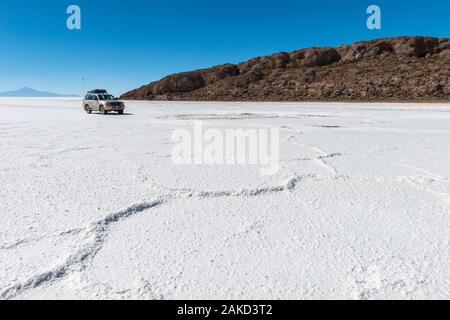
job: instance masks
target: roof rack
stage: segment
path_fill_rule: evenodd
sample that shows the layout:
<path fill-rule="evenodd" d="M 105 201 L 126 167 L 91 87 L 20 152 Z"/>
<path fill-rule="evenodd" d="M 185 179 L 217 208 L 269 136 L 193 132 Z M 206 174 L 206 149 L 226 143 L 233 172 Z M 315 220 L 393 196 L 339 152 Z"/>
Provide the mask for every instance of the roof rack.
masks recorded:
<path fill-rule="evenodd" d="M 108 93 L 107 90 L 101 89 L 93 89 L 95 90 L 91 90 L 86 93 L 90 94 L 106 94 Z"/>

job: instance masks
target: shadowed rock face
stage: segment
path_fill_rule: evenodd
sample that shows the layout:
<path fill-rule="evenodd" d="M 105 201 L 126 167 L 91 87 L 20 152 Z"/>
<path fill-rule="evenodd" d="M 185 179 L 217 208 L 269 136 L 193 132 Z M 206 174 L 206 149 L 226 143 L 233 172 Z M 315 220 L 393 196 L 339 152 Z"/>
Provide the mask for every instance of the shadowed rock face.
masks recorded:
<path fill-rule="evenodd" d="M 441 101 L 450 101 L 450 38 L 418 37 L 402 37 L 372 40 L 334 48 L 320 48 L 316 47 L 287 52 L 277 53 L 270 56 L 258 57 L 236 65 L 228 64 L 205 69 L 171 75 L 160 80 L 124 94 L 121 98 L 126 99 L 148 100 L 263 101 Z"/>

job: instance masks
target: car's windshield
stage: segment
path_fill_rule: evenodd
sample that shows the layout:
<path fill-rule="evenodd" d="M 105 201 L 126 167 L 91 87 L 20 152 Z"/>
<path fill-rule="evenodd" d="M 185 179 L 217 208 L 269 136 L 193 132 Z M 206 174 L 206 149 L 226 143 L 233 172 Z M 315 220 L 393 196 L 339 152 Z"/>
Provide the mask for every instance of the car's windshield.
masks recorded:
<path fill-rule="evenodd" d="M 116 100 L 114 96 L 110 95 L 99 95 L 98 98 L 99 96 L 99 100 Z"/>

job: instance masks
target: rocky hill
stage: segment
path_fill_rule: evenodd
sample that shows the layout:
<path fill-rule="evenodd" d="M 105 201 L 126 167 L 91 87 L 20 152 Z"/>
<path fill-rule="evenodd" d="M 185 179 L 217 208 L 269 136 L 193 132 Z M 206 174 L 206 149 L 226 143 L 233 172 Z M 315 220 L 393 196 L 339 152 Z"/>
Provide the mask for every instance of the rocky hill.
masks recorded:
<path fill-rule="evenodd" d="M 315 47 L 288 52 L 277 53 L 270 56 L 258 57 L 239 64 L 227 64 L 205 69 L 171 75 L 122 95 L 122 99 L 156 100 L 281 101 L 450 101 L 450 38 L 437 38 L 416 36 L 379 39 L 340 46 L 336 48 L 326 47 Z"/>

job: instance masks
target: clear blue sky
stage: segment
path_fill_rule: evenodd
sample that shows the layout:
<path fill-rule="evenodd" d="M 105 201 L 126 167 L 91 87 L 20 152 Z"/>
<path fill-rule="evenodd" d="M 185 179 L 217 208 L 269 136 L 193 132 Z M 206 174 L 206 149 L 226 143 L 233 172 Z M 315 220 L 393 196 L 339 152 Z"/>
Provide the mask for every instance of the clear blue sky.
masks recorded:
<path fill-rule="evenodd" d="M 190 70 L 228 62 L 235 63 L 256 56 L 312 46 L 332 46 L 349 43 L 359 40 L 402 35 L 426 35 L 444 37 L 450 37 L 450 0 L 409 1 L 403 0 L 324 0 L 320 1 L 288 0 L 183 0 L 160 1 L 146 0 L 42 0 L 36 1 L 0 0 L 0 92 L 25 86 L 55 92 L 81 94 L 81 78 L 85 74 L 88 88 L 105 87 L 118 94 L 158 79 L 170 73 Z M 371 4 L 378 4 L 382 9 L 382 31 L 371 31 L 366 28 L 366 8 Z M 72 4 L 80 5 L 82 12 L 82 30 L 69 32 L 66 27 L 66 8 Z"/>

